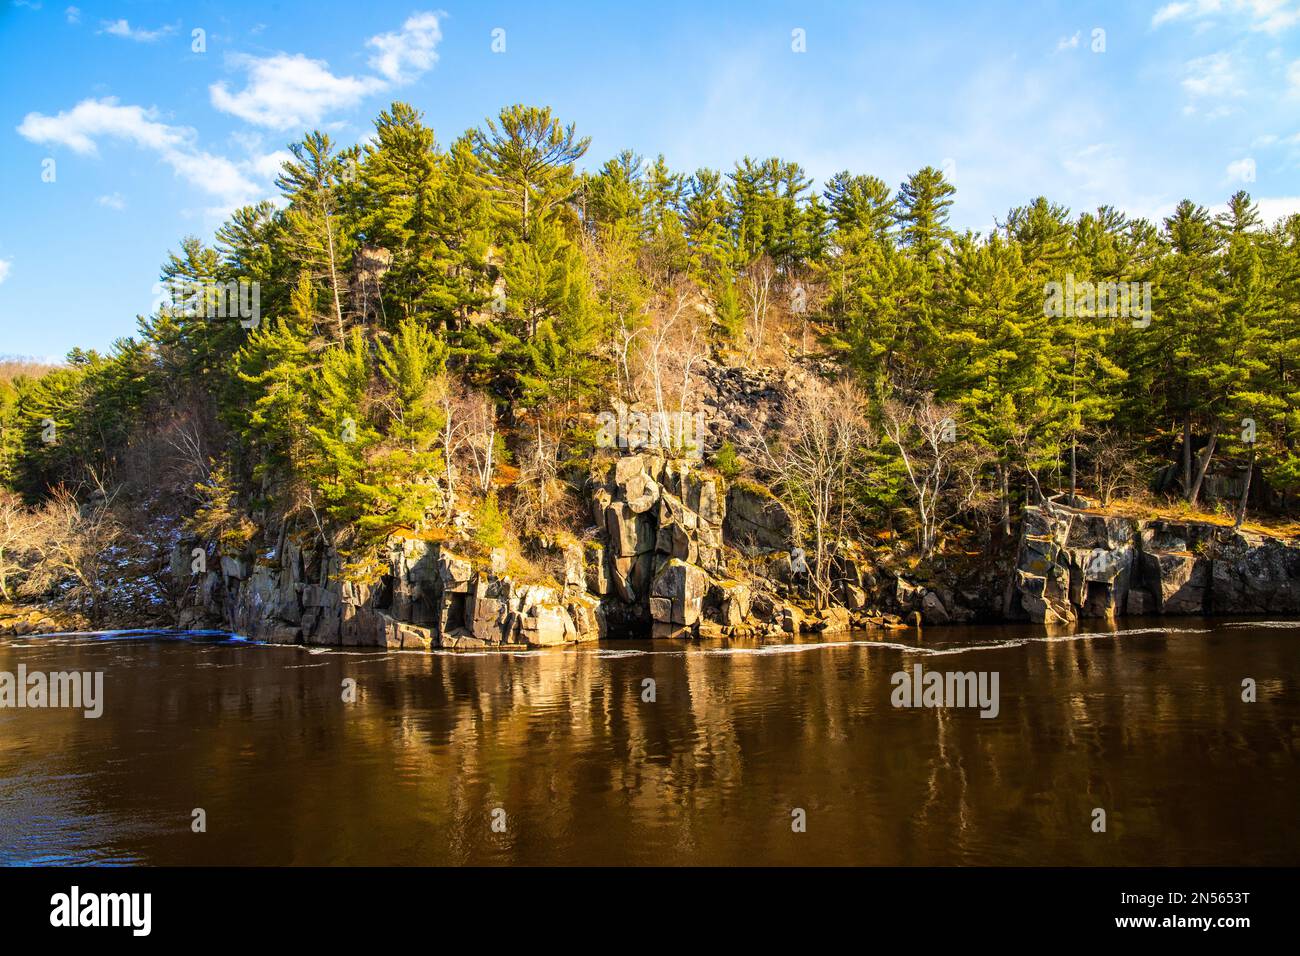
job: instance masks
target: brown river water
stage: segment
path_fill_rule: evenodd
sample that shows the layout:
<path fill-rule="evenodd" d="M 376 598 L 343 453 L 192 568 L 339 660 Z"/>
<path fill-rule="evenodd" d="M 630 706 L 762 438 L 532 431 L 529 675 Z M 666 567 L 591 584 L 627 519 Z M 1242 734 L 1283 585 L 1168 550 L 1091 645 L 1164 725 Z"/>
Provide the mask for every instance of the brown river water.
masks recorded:
<path fill-rule="evenodd" d="M 0 638 L 0 672 L 103 672 L 102 717 L 71 709 L 0 708 L 0 864 L 506 864 L 1219 865 L 1300 864 L 1300 621 L 1161 620 L 1051 638 L 1033 626 L 991 626 L 890 633 L 775 645 L 624 642 L 519 652 L 389 653 L 260 645 L 216 635 L 114 634 Z M 998 675 L 998 714 L 987 719 L 972 707 L 895 707 L 892 676 L 921 669 Z M 1242 701 L 1245 678 L 1255 681 L 1257 701 Z M 193 830 L 196 808 L 205 815 L 206 833 Z M 1105 832 L 1093 832 L 1098 808 L 1105 811 Z M 355 701 L 345 702 L 344 681 L 355 681 Z"/>

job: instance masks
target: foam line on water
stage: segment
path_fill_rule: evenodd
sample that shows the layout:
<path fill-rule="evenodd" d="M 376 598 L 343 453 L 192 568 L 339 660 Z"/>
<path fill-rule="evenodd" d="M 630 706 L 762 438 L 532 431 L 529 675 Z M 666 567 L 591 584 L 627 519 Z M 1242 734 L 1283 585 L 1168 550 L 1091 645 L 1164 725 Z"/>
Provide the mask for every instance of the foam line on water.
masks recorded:
<path fill-rule="evenodd" d="M 927 646 L 875 640 L 839 641 L 777 644 L 748 647 L 684 647 L 658 650 L 601 648 L 590 650 L 575 650 L 570 653 L 584 653 L 607 659 L 648 655 L 680 656 L 690 654 L 710 656 L 770 655 L 849 647 L 874 647 L 890 649 L 922 656 L 946 656 L 975 652 L 1013 648 L 1032 643 L 1066 642 L 1142 635 L 1199 634 L 1210 633 L 1210 628 L 1147 627 L 1113 631 L 1086 632 L 1064 635 L 1028 635 L 1016 638 L 955 646 Z"/>
<path fill-rule="evenodd" d="M 1293 629 L 1300 628 L 1300 620 L 1292 620 L 1290 621 L 1262 621 L 1240 622 L 1226 622 L 1223 626 L 1227 627 L 1242 628 L 1276 628 Z"/>

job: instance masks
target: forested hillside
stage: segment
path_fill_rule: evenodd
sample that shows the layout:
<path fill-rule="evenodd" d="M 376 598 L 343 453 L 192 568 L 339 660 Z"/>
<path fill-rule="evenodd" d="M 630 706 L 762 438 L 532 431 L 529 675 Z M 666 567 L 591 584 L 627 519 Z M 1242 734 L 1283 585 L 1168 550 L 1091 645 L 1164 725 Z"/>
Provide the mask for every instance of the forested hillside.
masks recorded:
<path fill-rule="evenodd" d="M 829 539 L 891 533 L 922 562 L 941 554 L 955 535 L 1008 536 L 1020 507 L 1053 493 L 1222 513 L 1232 521 L 1286 518 L 1300 485 L 1300 216 L 1268 226 L 1242 191 L 1218 215 L 1188 199 L 1161 223 L 1130 219 L 1112 207 L 1072 211 L 1039 196 L 980 233 L 957 233 L 947 223 L 958 194 L 937 168 L 923 167 L 896 188 L 866 172 L 839 172 L 819 191 L 795 160 L 741 158 L 731 170 L 681 170 L 625 151 L 590 173 L 589 141 L 546 109 L 517 106 L 444 144 L 409 105 L 393 103 L 363 146 L 341 146 L 319 131 L 294 144 L 278 181 L 282 199 L 237 210 L 209 242 L 186 237 L 161 266 L 167 300 L 106 354 L 75 351 L 59 369 L 14 377 L 0 392 L 0 474 L 14 493 L 5 502 L 0 581 L 6 596 L 61 594 L 93 610 L 107 600 L 104 561 L 154 575 L 179 534 L 194 534 L 226 553 L 282 547 L 286 534 L 310 535 L 341 550 L 349 580 L 374 580 L 381 546 L 394 531 L 506 551 L 526 569 L 545 544 L 589 526 L 582 488 L 603 448 L 600 414 L 642 409 L 657 423 L 700 410 L 702 383 L 728 369 L 769 370 L 780 412 L 765 422 L 729 421 L 703 438 L 706 465 L 728 479 L 767 488 L 792 510 L 820 587 Z M 687 456 L 698 450 L 678 431 L 661 426 L 641 439 Z"/>

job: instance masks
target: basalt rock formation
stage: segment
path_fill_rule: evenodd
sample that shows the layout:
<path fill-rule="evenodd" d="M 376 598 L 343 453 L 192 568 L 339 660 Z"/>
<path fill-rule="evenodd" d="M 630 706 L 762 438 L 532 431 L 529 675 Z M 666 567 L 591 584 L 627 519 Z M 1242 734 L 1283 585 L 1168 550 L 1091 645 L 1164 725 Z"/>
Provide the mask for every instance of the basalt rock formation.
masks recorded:
<path fill-rule="evenodd" d="M 518 582 L 490 567 L 479 567 L 446 546 L 414 538 L 393 537 L 389 542 L 386 571 L 374 585 L 358 584 L 342 578 L 339 557 L 328 549 L 312 550 L 286 544 L 282 554 L 256 560 L 223 557 L 220 568 L 203 574 L 192 603 L 181 609 L 181 627 L 218 620 L 239 633 L 271 642 L 417 649 L 511 645 L 548 645 L 600 638 L 605 630 L 600 602 L 588 594 L 583 579 L 558 585 Z M 183 541 L 176 552 L 188 555 Z"/>
<path fill-rule="evenodd" d="M 541 646 L 619 636 L 697 637 L 778 634 L 805 629 L 843 629 L 851 624 L 843 607 L 808 616 L 792 603 L 789 557 L 794 523 L 782 505 L 760 489 L 727 491 L 719 477 L 703 473 L 696 462 L 646 453 L 622 456 L 591 477 L 588 488 L 591 523 L 581 536 L 554 546 L 562 553 L 562 581 L 523 582 L 510 575 L 496 554 L 486 563 L 473 561 L 446 544 L 395 536 L 389 540 L 385 568 L 375 584 L 346 581 L 338 555 L 328 548 L 304 548 L 288 540 L 278 554 L 221 556 L 218 566 L 199 573 L 179 612 L 180 626 L 223 625 L 248 636 L 276 642 L 420 649 L 436 647 Z M 861 574 L 850 560 L 839 567 L 837 586 L 865 606 Z M 173 554 L 172 573 L 178 581 L 190 576 L 190 555 L 196 541 L 179 541 Z M 739 501 L 743 520 L 728 528 L 728 501 Z"/>
<path fill-rule="evenodd" d="M 931 568 L 925 584 L 912 584 L 877 553 L 848 541 L 834 544 L 829 570 L 833 606 L 816 609 L 790 558 L 799 543 L 794 519 L 781 502 L 759 486 L 743 481 L 727 485 L 694 461 L 644 451 L 604 462 L 587 478 L 588 525 L 550 545 L 555 574 L 520 576 L 498 552 L 477 561 L 453 543 L 395 536 L 389 540 L 381 574 L 369 585 L 346 580 L 339 556 L 327 547 L 306 547 L 287 539 L 277 553 L 222 555 L 210 569 L 191 574 L 192 541 L 179 541 L 171 562 L 175 580 L 192 580 L 177 617 L 181 627 L 220 626 L 254 638 L 278 642 L 411 649 L 553 645 L 612 637 L 780 637 L 857 628 L 956 624 L 979 620 L 1025 620 L 1052 625 L 1147 614 L 1300 613 L 1300 543 L 1198 522 L 1140 521 L 1047 503 L 1025 509 L 1017 554 L 990 558 L 962 576 Z"/>
<path fill-rule="evenodd" d="M 1096 514 L 1046 502 L 1042 506 L 1025 508 L 1018 560 L 1006 594 L 1006 617 L 1050 624 L 1068 624 L 1086 618 L 1114 618 L 1126 615 L 1162 614 L 1166 615 L 1300 613 L 1300 544 L 1245 531 L 1199 522 L 1159 520 L 1147 521 Z"/>

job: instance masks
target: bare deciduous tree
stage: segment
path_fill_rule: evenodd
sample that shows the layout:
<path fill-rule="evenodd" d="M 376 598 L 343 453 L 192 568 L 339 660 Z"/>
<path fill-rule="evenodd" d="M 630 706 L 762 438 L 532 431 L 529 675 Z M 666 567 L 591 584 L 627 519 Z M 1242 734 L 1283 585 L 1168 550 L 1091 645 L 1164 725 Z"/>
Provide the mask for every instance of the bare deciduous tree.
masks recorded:
<path fill-rule="evenodd" d="M 496 407 L 490 399 L 481 393 L 473 392 L 464 398 L 461 414 L 466 426 L 462 445 L 463 453 L 468 459 L 474 475 L 476 490 L 481 494 L 486 494 L 490 491 L 497 461 L 498 441 Z"/>
<path fill-rule="evenodd" d="M 859 462 L 861 451 L 871 437 L 865 420 L 866 395 L 846 379 L 831 385 L 813 378 L 803 386 L 786 392 L 783 419 L 775 437 L 751 437 L 746 450 L 761 470 L 772 476 L 774 488 L 796 514 L 806 515 L 811 524 L 814 552 L 811 576 L 819 608 L 827 606 L 830 594 L 830 570 L 829 549 L 832 526 L 844 503 L 842 499 L 848 472 Z"/>
<path fill-rule="evenodd" d="M 928 392 L 909 402 L 896 399 L 888 399 L 882 406 L 882 427 L 890 442 L 897 447 L 911 490 L 918 523 L 920 552 L 924 558 L 934 553 L 941 531 L 946 522 L 975 503 L 981 492 L 980 472 L 984 458 L 972 444 L 957 440 L 957 412 L 956 407 L 938 404 Z"/>
<path fill-rule="evenodd" d="M 1104 430 L 1095 437 L 1088 449 L 1092 465 L 1094 490 L 1103 506 L 1108 506 L 1117 494 L 1132 496 L 1144 487 L 1144 473 L 1146 464 L 1141 443 L 1126 439 L 1116 431 Z"/>
<path fill-rule="evenodd" d="M 513 515 L 516 527 L 526 534 L 532 534 L 550 525 L 556 516 L 553 512 L 562 495 L 558 474 L 557 459 L 558 443 L 547 435 L 538 423 L 535 440 L 525 443 L 519 455 L 520 469 L 519 479 L 515 486 L 516 494 Z"/>
<path fill-rule="evenodd" d="M 776 268 L 770 257 L 763 255 L 748 265 L 739 285 L 747 308 L 746 325 L 746 334 L 748 341 L 748 360 L 753 363 L 764 345 L 772 290 L 776 277 Z"/>
<path fill-rule="evenodd" d="M 474 475 L 474 489 L 482 495 L 490 490 L 498 459 L 497 413 L 495 405 L 487 396 L 450 380 L 445 380 L 438 385 L 444 420 L 441 440 L 444 463 L 444 509 L 449 514 L 454 511 L 458 497 L 460 467 L 464 463 Z"/>
<path fill-rule="evenodd" d="M 709 317 L 703 301 L 693 288 L 681 284 L 652 310 L 650 327 L 646 328 L 640 351 L 640 365 L 636 392 L 646 393 L 662 427 L 670 421 L 669 416 L 686 412 L 694 402 L 697 384 L 696 373 L 706 354 Z M 661 439 L 674 446 L 683 436 L 668 428 L 669 434 L 661 434 Z"/>
<path fill-rule="evenodd" d="M 114 560 L 120 558 L 125 535 L 113 512 L 110 498 L 98 494 L 86 505 L 80 504 L 72 492 L 60 486 L 39 511 L 39 537 L 34 546 L 38 556 L 24 583 L 23 592 L 33 596 L 46 593 L 57 587 L 62 589 L 61 599 L 87 613 L 93 621 L 102 617 L 110 589 L 114 580 Z"/>
<path fill-rule="evenodd" d="M 0 598 L 7 602 L 13 599 L 12 586 L 21 586 L 33 561 L 35 540 L 38 536 L 38 516 L 33 510 L 26 507 L 18 496 L 10 492 L 0 492 Z"/>

